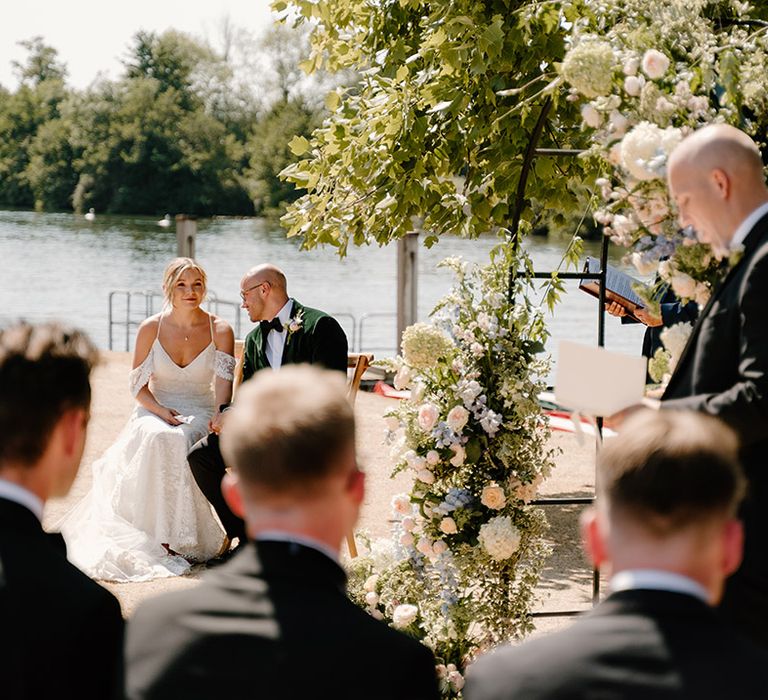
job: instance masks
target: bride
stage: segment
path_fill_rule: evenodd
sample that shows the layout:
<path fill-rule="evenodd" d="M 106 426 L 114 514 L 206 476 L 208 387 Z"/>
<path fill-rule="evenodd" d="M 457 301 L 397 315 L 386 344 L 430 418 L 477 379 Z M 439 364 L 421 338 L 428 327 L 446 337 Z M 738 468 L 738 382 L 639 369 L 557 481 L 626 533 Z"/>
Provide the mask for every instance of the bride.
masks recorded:
<path fill-rule="evenodd" d="M 161 312 L 145 320 L 138 329 L 129 386 L 138 404 L 116 442 L 93 465 L 92 488 L 59 525 L 67 544 L 69 559 L 92 578 L 115 581 L 138 581 L 181 574 L 190 567 L 189 561 L 205 561 L 224 551 L 228 543 L 213 510 L 196 484 L 186 460 L 189 448 L 209 432 L 212 417 L 218 419 L 216 408 L 232 399 L 234 334 L 230 325 L 200 308 L 206 293 L 206 276 L 203 270 L 190 258 L 176 258 L 165 269 L 163 287 L 166 302 Z"/>

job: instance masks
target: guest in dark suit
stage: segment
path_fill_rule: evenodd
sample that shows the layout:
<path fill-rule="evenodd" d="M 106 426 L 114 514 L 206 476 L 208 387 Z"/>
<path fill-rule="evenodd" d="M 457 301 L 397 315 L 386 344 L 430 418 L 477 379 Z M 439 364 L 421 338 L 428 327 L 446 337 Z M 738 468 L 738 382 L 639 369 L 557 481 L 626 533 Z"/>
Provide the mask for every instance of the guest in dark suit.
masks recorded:
<path fill-rule="evenodd" d="M 669 190 L 678 204 L 681 226 L 693 226 L 699 238 L 735 261 L 701 313 L 664 394 L 662 408 L 697 410 L 723 419 L 739 434 L 742 459 L 750 487 L 741 513 L 745 526 L 745 549 L 743 567 L 729 580 L 721 607 L 722 613 L 760 644 L 768 648 L 768 432 L 768 196 L 759 149 L 747 135 L 729 125 L 708 126 L 687 137 L 673 153 L 669 165 Z"/>
<path fill-rule="evenodd" d="M 70 698 L 101 700 L 121 695 L 123 621 L 117 599 L 68 562 L 63 538 L 44 532 L 41 523 L 45 501 L 66 495 L 76 475 L 84 447 L 90 402 L 89 373 L 97 358 L 96 350 L 82 333 L 52 324 L 33 326 L 21 323 L 0 331 L 0 547 L 0 696 L 11 699 Z"/>
<path fill-rule="evenodd" d="M 225 478 L 225 494 L 234 511 L 245 515 L 250 542 L 228 563 L 209 572 L 197 588 L 153 598 L 139 607 L 127 630 L 127 690 L 130 699 L 269 698 L 273 700 L 332 698 L 355 700 L 429 700 L 439 697 L 433 656 L 426 647 L 369 616 L 345 597 L 345 574 L 338 561 L 341 542 L 356 522 L 364 493 L 363 475 L 357 468 L 353 411 L 346 398 L 345 382 L 339 373 L 305 366 L 261 373 L 241 387 L 236 404 L 227 412 L 221 441 L 224 456 L 235 472 Z"/>
<path fill-rule="evenodd" d="M 259 323 L 245 338 L 243 369 L 243 381 L 250 379 L 257 371 L 270 367 L 275 370 L 286 364 L 310 363 L 346 373 L 348 348 L 346 336 L 336 320 L 324 312 L 304 306 L 288 297 L 286 277 L 280 269 L 271 264 L 264 264 L 250 270 L 241 281 L 242 306 L 247 310 L 251 321 Z M 239 538 L 241 546 L 245 539 L 244 522 L 228 508 L 221 491 L 221 483 L 226 467 L 219 448 L 220 423 L 211 423 L 212 432 L 192 449 L 188 458 L 195 480 L 216 511 L 230 539 Z"/>
<path fill-rule="evenodd" d="M 607 700 L 709 700 L 765 698 L 768 685 L 768 654 L 734 632 L 712 609 L 722 594 L 725 577 L 739 566 L 743 530 L 735 515 L 745 482 L 737 460 L 737 441 L 733 432 L 720 422 L 693 412 L 642 412 L 626 420 L 619 435 L 602 449 L 598 458 L 597 505 L 581 519 L 585 546 L 595 565 L 610 569 L 610 594 L 601 604 L 564 631 L 513 647 L 504 647 L 481 658 L 468 669 L 464 698 L 468 700 L 561 700 L 584 698 Z"/>

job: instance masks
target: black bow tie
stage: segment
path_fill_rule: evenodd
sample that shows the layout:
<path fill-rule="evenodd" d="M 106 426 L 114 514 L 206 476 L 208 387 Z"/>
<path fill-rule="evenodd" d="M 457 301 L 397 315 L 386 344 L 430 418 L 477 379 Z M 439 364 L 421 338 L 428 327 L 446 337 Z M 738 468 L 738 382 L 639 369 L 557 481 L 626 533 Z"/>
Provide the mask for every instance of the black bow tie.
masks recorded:
<path fill-rule="evenodd" d="M 283 326 L 279 318 L 275 316 L 271 321 L 263 320 L 260 321 L 260 324 L 262 335 L 265 339 L 271 329 L 278 332 L 282 332 Z"/>

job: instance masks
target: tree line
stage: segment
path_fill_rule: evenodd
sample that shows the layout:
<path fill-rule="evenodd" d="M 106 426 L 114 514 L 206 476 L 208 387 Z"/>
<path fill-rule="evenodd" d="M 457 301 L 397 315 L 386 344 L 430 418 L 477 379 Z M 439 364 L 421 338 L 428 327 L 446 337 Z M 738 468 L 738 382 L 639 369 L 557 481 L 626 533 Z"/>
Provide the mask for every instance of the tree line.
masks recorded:
<path fill-rule="evenodd" d="M 279 179 L 278 173 L 297 158 L 287 145 L 295 136 L 309 136 L 323 118 L 322 81 L 306 81 L 297 69 L 307 37 L 277 26 L 259 41 L 223 22 L 221 47 L 215 51 L 208 43 L 177 31 L 137 33 L 123 61 L 124 73 L 116 80 L 98 79 L 84 91 L 70 88 L 66 82 L 67 70 L 55 50 L 38 37 L 21 43 L 27 53 L 26 61 L 13 64 L 20 83 L 14 92 L 0 86 L 0 206 L 51 211 L 88 211 L 134 214 L 174 213 L 248 215 L 268 213 L 297 198 L 301 191 Z"/>

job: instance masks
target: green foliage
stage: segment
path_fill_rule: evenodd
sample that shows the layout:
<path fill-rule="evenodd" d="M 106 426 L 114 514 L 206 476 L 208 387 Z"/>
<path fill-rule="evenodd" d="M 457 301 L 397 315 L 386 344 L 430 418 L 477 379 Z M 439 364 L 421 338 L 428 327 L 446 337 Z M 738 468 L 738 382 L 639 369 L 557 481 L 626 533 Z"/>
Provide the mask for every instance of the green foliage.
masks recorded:
<path fill-rule="evenodd" d="M 582 142 L 580 131 L 570 128 L 576 116 L 572 106 L 561 99 L 564 94 L 555 67 L 565 54 L 564 22 L 575 18 L 582 3 L 572 0 L 529 2 L 465 0 L 437 3 L 420 0 L 374 3 L 363 0 L 319 0 L 312 2 L 290 2 L 302 22 L 313 23 L 312 53 L 304 65 L 306 70 L 356 68 L 362 75 L 355 89 L 339 90 L 326 103 L 334 112 L 314 134 L 307 159 L 286 168 L 283 176 L 309 192 L 294 204 L 283 219 L 290 235 L 300 235 L 305 247 L 331 243 L 344 255 L 349 244 L 386 243 L 412 230 L 414 217 L 419 217 L 432 237 L 447 234 L 474 236 L 510 226 L 526 150 L 546 97 L 551 99 L 558 117 L 549 118 L 541 146 L 578 147 Z M 539 159 L 530 173 L 525 193 L 546 208 L 572 206 L 590 163 L 575 161 L 562 173 L 549 159 Z"/>
<path fill-rule="evenodd" d="M 295 134 L 308 136 L 319 121 L 320 110 L 299 102 L 279 103 L 261 115 L 255 96 L 234 79 L 234 67 L 205 44 L 174 30 L 161 34 L 138 32 L 125 60 L 126 74 L 118 81 L 100 81 L 82 93 L 65 87 L 66 68 L 58 62 L 56 51 L 37 38 L 22 43 L 29 56 L 15 67 L 21 83 L 15 93 L 0 89 L 0 206 L 60 210 L 72 207 L 79 212 L 93 207 L 100 212 L 159 214 L 181 212 L 203 215 L 254 213 L 254 200 L 265 210 L 277 208 L 282 201 L 298 197 L 294 187 L 279 180 L 277 173 L 297 159 L 287 144 Z M 280 64 L 280 75 L 262 74 L 264 86 L 277 81 L 286 92 L 296 77 L 286 65 L 295 52 L 280 53 L 277 38 L 270 45 L 275 65 Z M 285 44 L 291 40 L 285 28 L 278 39 Z"/>
<path fill-rule="evenodd" d="M 275 211 L 284 203 L 292 202 L 304 192 L 279 178 L 279 173 L 303 155 L 308 147 L 307 139 L 319 122 L 319 115 L 302 102 L 295 100 L 276 103 L 260 122 L 259 126 L 245 146 L 250 165 L 245 172 L 246 187 L 257 213 L 267 213 Z"/>

